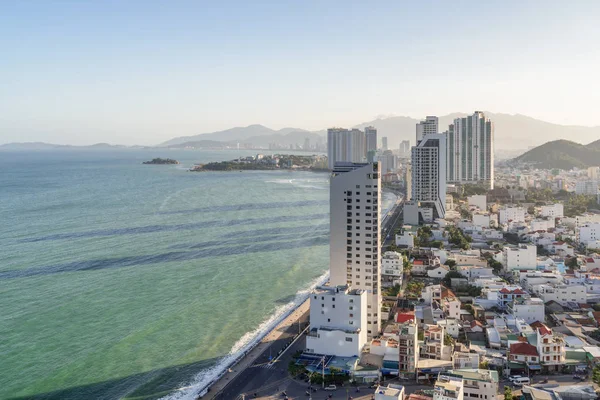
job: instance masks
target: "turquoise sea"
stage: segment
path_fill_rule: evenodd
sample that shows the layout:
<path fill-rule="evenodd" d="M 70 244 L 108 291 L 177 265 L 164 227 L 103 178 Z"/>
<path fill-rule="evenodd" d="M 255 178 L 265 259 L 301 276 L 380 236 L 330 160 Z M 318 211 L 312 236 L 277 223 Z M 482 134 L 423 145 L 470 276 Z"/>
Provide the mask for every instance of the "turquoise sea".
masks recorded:
<path fill-rule="evenodd" d="M 239 352 L 277 316 L 293 304 L 298 293 L 308 290 L 328 269 L 328 175 L 324 173 L 268 171 L 194 173 L 186 171 L 193 163 L 223 160 L 257 153 L 246 151 L 85 150 L 58 150 L 34 152 L 0 152 L 0 398 L 80 399 L 161 398 L 191 399 L 202 383 L 210 380 L 223 361 Z M 181 165 L 141 165 L 142 161 L 157 157 L 180 159 Z M 393 203 L 393 195 L 384 196 L 386 205 Z"/>

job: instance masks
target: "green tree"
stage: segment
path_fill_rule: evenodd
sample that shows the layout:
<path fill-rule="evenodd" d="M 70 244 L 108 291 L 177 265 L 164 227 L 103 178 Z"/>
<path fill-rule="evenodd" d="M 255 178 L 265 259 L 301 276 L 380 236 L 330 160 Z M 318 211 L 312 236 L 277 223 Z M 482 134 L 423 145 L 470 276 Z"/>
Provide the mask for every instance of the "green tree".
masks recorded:
<path fill-rule="evenodd" d="M 504 400 L 512 400 L 512 389 L 508 386 L 504 386 Z"/>
<path fill-rule="evenodd" d="M 453 259 L 447 259 L 445 263 L 444 264 L 448 266 L 451 270 L 455 270 L 456 265 L 456 261 Z"/>
<path fill-rule="evenodd" d="M 600 385 L 600 366 L 596 366 L 593 368 L 592 375 L 592 381 L 595 383 Z"/>
<path fill-rule="evenodd" d="M 565 266 L 566 266 L 572 269 L 578 269 L 579 267 L 578 260 L 576 256 L 574 256 L 565 259 Z"/>
<path fill-rule="evenodd" d="M 466 277 L 459 272 L 457 271 L 449 271 L 446 275 L 442 280 L 442 283 L 447 287 L 451 287 L 451 279 L 456 278 L 465 278 L 466 280 Z"/>
<path fill-rule="evenodd" d="M 444 345 L 449 346 L 453 345 L 454 344 L 454 340 L 450 334 L 446 333 L 444 337 Z"/>

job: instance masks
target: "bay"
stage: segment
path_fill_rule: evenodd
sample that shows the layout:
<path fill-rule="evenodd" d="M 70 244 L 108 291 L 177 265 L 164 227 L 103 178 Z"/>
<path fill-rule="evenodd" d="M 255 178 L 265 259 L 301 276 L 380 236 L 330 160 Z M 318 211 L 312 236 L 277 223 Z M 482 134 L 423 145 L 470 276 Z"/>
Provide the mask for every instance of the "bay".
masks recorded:
<path fill-rule="evenodd" d="M 149 149 L 129 150 L 72 150 L 0 153 L 0 398 L 82 399 L 161 398 L 181 387 L 210 379 L 210 370 L 228 355 L 242 349 L 273 317 L 291 305 L 297 294 L 313 285 L 328 269 L 329 204 L 328 173 L 277 171 L 246 171 L 197 173 L 186 171 L 193 163 L 225 160 L 252 154 L 257 151 L 192 151 Z M 156 157 L 169 157 L 181 161 L 182 165 L 141 165 L 142 161 Z M 395 197 L 386 194 L 384 203 L 389 206 Z"/>

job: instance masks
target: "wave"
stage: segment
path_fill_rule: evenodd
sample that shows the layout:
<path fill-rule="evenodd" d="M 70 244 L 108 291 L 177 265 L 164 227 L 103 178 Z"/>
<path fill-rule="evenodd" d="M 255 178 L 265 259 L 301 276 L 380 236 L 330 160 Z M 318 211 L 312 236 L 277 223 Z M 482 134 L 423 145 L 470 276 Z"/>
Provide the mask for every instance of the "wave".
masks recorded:
<path fill-rule="evenodd" d="M 255 347 L 273 330 L 302 304 L 308 299 L 310 292 L 318 286 L 325 284 L 329 278 L 329 271 L 310 282 L 309 288 L 298 291 L 293 301 L 290 302 L 277 308 L 275 312 L 255 330 L 244 335 L 233 345 L 229 353 L 225 356 L 214 366 L 198 373 L 187 386 L 180 388 L 177 393 L 173 393 L 167 396 L 162 398 L 162 400 L 195 400 L 200 396 L 206 394 L 208 388 L 214 384 L 233 366 L 242 359 L 251 350 Z"/>

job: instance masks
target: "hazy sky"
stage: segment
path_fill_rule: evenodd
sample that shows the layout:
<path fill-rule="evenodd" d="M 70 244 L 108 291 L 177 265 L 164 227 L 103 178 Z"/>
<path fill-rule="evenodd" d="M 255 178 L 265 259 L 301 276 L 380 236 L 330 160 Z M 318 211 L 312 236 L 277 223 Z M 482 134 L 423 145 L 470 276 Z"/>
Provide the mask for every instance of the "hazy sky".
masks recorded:
<path fill-rule="evenodd" d="M 557 123 L 600 126 L 600 1 L 355 1 L 304 0 L 300 1 L 119 1 L 29 1 L 0 1 L 0 142 L 25 141 L 82 144 L 101 142 L 128 144 L 155 144 L 175 136 L 194 134 L 259 123 L 275 128 L 290 126 L 311 129 L 358 124 L 385 113 L 417 117 L 460 111 L 487 110 L 495 112 L 520 113 Z"/>

